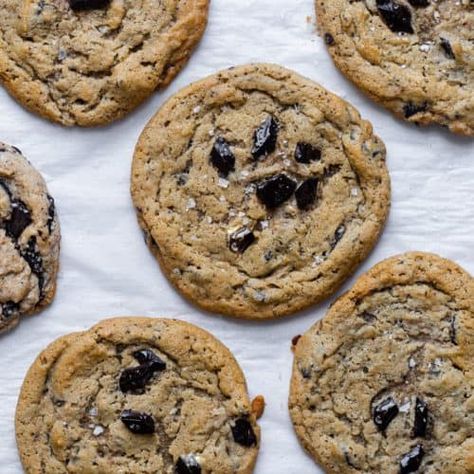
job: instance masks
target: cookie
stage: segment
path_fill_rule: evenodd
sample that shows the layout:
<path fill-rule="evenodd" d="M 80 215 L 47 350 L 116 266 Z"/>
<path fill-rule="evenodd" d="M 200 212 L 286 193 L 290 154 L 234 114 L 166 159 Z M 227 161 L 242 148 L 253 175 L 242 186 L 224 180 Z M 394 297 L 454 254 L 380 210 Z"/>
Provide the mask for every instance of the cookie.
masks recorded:
<path fill-rule="evenodd" d="M 132 197 L 147 241 L 166 275 L 182 294 L 206 310 L 244 318 L 263 319 L 287 315 L 322 300 L 334 292 L 371 250 L 381 231 L 389 209 L 390 187 L 385 161 L 385 146 L 373 133 L 371 125 L 350 105 L 313 82 L 279 66 L 256 64 L 226 70 L 187 87 L 170 99 L 147 125 L 136 147 L 132 172 Z"/>
<path fill-rule="evenodd" d="M 59 258 L 60 232 L 58 220 L 53 198 L 49 194 L 44 180 L 17 148 L 0 143 L 0 323 L 0 333 L 11 329 L 18 324 L 20 316 L 35 313 L 50 302 L 54 297 Z"/>
<path fill-rule="evenodd" d="M 246 383 L 240 367 L 228 349 L 210 334 L 188 323 L 172 320 L 145 318 L 118 318 L 103 321 L 86 332 L 72 334 L 56 340 L 41 353 L 28 372 L 21 391 L 16 414 L 17 443 L 25 473 L 89 473 L 234 474 L 250 474 L 256 461 L 260 435 L 247 393 Z"/>
<path fill-rule="evenodd" d="M 337 67 L 364 92 L 403 119 L 422 125 L 436 123 L 449 128 L 453 133 L 474 136 L 474 4 L 468 0 L 316 0 L 317 21 L 328 49 Z"/>
<path fill-rule="evenodd" d="M 129 0 L 0 0 L 2 14 L 0 18 L 0 80 L 4 86 L 19 102 L 32 111 L 48 119 L 66 125 L 94 126 L 105 124 L 122 117 L 142 102 L 156 90 L 168 84 L 184 65 L 203 33 L 206 26 L 209 0 L 167 0 L 138 2 Z"/>
<path fill-rule="evenodd" d="M 295 355 L 290 393 L 289 407 L 296 432 L 305 449 L 319 462 L 326 473 L 447 474 L 466 474 L 474 472 L 474 283 L 471 276 L 451 261 L 427 253 L 407 253 L 383 261 L 357 280 L 353 288 L 336 301 L 325 317 L 295 342 Z"/>

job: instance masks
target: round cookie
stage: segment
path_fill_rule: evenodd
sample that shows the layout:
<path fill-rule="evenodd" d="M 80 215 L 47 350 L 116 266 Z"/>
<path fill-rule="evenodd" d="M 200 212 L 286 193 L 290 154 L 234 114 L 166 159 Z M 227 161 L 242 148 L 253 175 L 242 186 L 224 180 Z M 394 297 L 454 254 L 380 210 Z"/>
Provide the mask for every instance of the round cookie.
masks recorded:
<path fill-rule="evenodd" d="M 17 148 L 0 143 L 0 333 L 11 329 L 18 324 L 21 315 L 34 313 L 51 302 L 54 297 L 59 260 L 60 230 L 53 198 L 49 194 L 44 180 Z"/>
<path fill-rule="evenodd" d="M 431 254 L 408 253 L 383 261 L 357 280 L 353 288 L 336 301 L 325 317 L 300 338 L 295 340 L 295 355 L 289 402 L 289 407 L 297 435 L 305 448 L 322 466 L 326 473 L 368 473 L 405 474 L 414 472 L 428 474 L 466 474 L 474 472 L 474 279 L 454 263 Z"/>
<path fill-rule="evenodd" d="M 123 116 L 142 102 L 157 89 L 168 84 L 184 65 L 203 33 L 206 26 L 209 0 L 163 0 L 157 1 L 107 0 L 0 0 L 2 14 L 0 18 L 0 80 L 8 91 L 22 104 L 39 115 L 65 125 L 92 126 L 106 124 Z"/>
<path fill-rule="evenodd" d="M 373 134 L 371 125 L 350 105 L 313 82 L 279 66 L 259 64 L 228 69 L 187 87 L 170 99 L 147 125 L 136 147 L 132 172 L 132 197 L 148 243 L 168 278 L 188 298 L 207 310 L 243 318 L 262 319 L 287 315 L 322 300 L 334 292 L 370 251 L 382 230 L 389 209 L 390 189 L 383 142 Z"/>
<path fill-rule="evenodd" d="M 252 472 L 257 457 L 260 433 L 249 401 L 244 375 L 230 351 L 210 334 L 188 323 L 172 320 L 145 318 L 118 318 L 103 321 L 86 332 L 72 334 L 55 341 L 40 354 L 26 376 L 17 406 L 16 423 L 17 444 L 25 473 L 92 473 L 111 474 L 122 473 L 203 474 L 247 474 Z"/>
<path fill-rule="evenodd" d="M 459 134 L 474 135 L 474 10 L 472 1 L 463 0 L 316 0 L 317 21 L 326 44 L 336 65 L 344 74 L 373 99 L 382 104 L 400 117 L 418 124 L 438 123 Z"/>

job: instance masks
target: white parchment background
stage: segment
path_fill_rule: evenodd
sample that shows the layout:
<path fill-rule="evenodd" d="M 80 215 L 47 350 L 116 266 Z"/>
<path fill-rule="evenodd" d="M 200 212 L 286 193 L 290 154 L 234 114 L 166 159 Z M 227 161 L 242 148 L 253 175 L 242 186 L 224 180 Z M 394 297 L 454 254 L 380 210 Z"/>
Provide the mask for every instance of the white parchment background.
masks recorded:
<path fill-rule="evenodd" d="M 263 438 L 256 474 L 301 474 L 322 472 L 302 450 L 293 432 L 287 409 L 287 398 L 292 359 L 290 337 L 304 331 L 326 311 L 330 301 L 294 317 L 267 323 L 248 323 L 207 314 L 188 304 L 170 287 L 145 245 L 137 224 L 129 193 L 129 172 L 134 145 L 142 128 L 157 109 L 170 95 L 187 84 L 228 66 L 261 61 L 280 63 L 315 80 L 352 103 L 370 120 L 387 147 L 393 190 L 392 209 L 388 224 L 377 247 L 356 275 L 387 256 L 413 249 L 432 251 L 455 260 L 473 274 L 474 270 L 473 236 L 474 230 L 474 141 L 453 136 L 440 128 L 421 129 L 403 123 L 369 101 L 338 73 L 308 18 L 314 20 L 312 0 L 211 0 L 209 26 L 202 42 L 187 66 L 169 88 L 153 96 L 147 103 L 124 120 L 106 128 L 91 130 L 62 128 L 29 114 L 0 89 L 0 140 L 18 146 L 45 177 L 57 204 L 62 230 L 61 268 L 56 299 L 53 304 L 39 315 L 23 320 L 18 329 L 0 339 L 0 474 L 22 473 L 14 438 L 14 410 L 21 383 L 27 369 L 41 349 L 58 336 L 87 328 L 105 317 L 116 315 L 157 315 L 181 318 L 211 331 L 232 350 L 246 374 L 250 395 L 265 394 L 267 407 L 261 422 Z M 355 277 L 348 281 L 342 291 L 352 284 Z"/>

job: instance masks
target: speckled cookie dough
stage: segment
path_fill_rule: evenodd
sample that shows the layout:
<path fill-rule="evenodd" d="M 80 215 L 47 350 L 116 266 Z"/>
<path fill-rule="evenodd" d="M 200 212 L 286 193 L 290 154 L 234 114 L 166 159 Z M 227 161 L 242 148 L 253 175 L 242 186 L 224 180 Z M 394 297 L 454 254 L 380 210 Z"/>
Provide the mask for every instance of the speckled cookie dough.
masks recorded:
<path fill-rule="evenodd" d="M 184 65 L 203 33 L 206 26 L 209 0 L 0 0 L 0 82 L 25 107 L 46 118 L 67 125 L 93 126 L 105 124 L 124 116 L 159 88 L 167 85 Z"/>
<path fill-rule="evenodd" d="M 0 333 L 11 329 L 17 325 L 21 316 L 34 313 L 52 301 L 55 292 L 59 258 L 60 232 L 58 220 L 53 198 L 49 195 L 44 180 L 21 153 L 19 149 L 0 142 Z"/>
<path fill-rule="evenodd" d="M 350 105 L 313 82 L 279 66 L 261 64 L 237 67 L 219 73 L 185 88 L 166 103 L 145 128 L 136 147 L 132 172 L 132 197 L 149 245 L 171 282 L 188 298 L 205 309 L 242 318 L 263 319 L 287 315 L 322 300 L 332 294 L 370 251 L 382 230 L 389 209 L 390 185 L 385 162 L 385 148 L 380 139 L 373 134 L 372 126 Z"/>
<path fill-rule="evenodd" d="M 296 432 L 303 446 L 321 465 L 326 473 L 409 474 L 473 474 L 474 467 L 474 279 L 454 263 L 432 254 L 408 253 L 383 261 L 357 280 L 353 288 L 335 302 L 325 317 L 295 342 L 295 355 L 290 393 L 289 408 Z"/>
<path fill-rule="evenodd" d="M 16 425 L 17 441 L 22 463 L 27 474 L 75 473 L 114 474 L 125 473 L 200 474 L 251 474 L 256 460 L 260 433 L 248 397 L 244 375 L 230 351 L 210 334 L 188 323 L 172 320 L 145 318 L 117 318 L 103 321 L 88 331 L 69 335 L 55 341 L 40 354 L 26 376 L 17 406 Z"/>
<path fill-rule="evenodd" d="M 382 104 L 403 119 L 419 124 L 437 123 L 459 134 L 474 136 L 474 2 L 466 0 L 316 0 L 317 19 L 323 37 L 337 67 L 350 79 L 373 99 Z"/>

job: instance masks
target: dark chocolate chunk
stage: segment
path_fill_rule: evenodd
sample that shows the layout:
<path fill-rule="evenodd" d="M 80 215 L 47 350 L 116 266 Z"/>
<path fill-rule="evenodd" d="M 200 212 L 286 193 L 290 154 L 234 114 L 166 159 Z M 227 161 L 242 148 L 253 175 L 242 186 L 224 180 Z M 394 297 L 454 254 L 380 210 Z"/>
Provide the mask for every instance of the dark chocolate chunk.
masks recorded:
<path fill-rule="evenodd" d="M 111 0 L 68 0 L 70 6 L 72 10 L 77 11 L 100 9 L 107 7 L 110 4 Z"/>
<path fill-rule="evenodd" d="M 376 0 L 376 4 L 379 12 L 385 24 L 394 32 L 400 33 L 401 32 L 413 34 L 414 32 L 411 22 L 412 16 L 409 8 L 402 4 L 394 0 Z"/>
<path fill-rule="evenodd" d="M 295 152 L 295 160 L 300 163 L 308 164 L 312 161 L 319 161 L 321 158 L 321 150 L 308 143 L 303 142 L 299 142 L 296 147 Z"/>
<path fill-rule="evenodd" d="M 326 45 L 330 46 L 334 44 L 335 42 L 334 37 L 329 33 L 325 33 L 324 36 L 324 40 L 326 44 Z"/>
<path fill-rule="evenodd" d="M 450 326 L 449 330 L 450 334 L 450 339 L 453 344 L 457 345 L 457 337 L 456 322 L 456 318 L 457 317 L 453 316 L 450 321 Z"/>
<path fill-rule="evenodd" d="M 331 249 L 334 249 L 339 241 L 341 240 L 344 235 L 346 231 L 346 228 L 344 224 L 340 224 L 342 225 L 339 225 L 335 232 L 334 236 L 331 242 Z"/>
<path fill-rule="evenodd" d="M 38 283 L 41 295 L 42 293 L 44 282 L 44 276 L 43 261 L 41 256 L 37 249 L 36 244 L 36 237 L 31 237 L 28 242 L 26 249 L 20 251 L 21 255 L 26 261 L 30 267 L 32 272 L 36 275 L 38 279 Z"/>
<path fill-rule="evenodd" d="M 155 429 L 155 424 L 153 418 L 148 414 L 131 410 L 124 410 L 121 414 L 121 420 L 130 431 L 135 434 L 150 434 L 154 433 Z"/>
<path fill-rule="evenodd" d="M 408 1 L 413 7 L 418 8 L 423 7 L 427 7 L 429 4 L 429 0 L 408 0 Z"/>
<path fill-rule="evenodd" d="M 236 231 L 231 234 L 229 240 L 229 246 L 230 250 L 236 253 L 243 253 L 255 240 L 255 236 L 251 230 L 246 227 L 242 227 Z"/>
<path fill-rule="evenodd" d="M 301 335 L 297 335 L 292 338 L 292 346 L 296 346 L 298 342 L 302 336 Z"/>
<path fill-rule="evenodd" d="M 255 131 L 254 136 L 254 144 L 251 152 L 254 159 L 257 159 L 262 156 L 271 153 L 275 150 L 276 146 L 277 137 L 278 131 L 278 125 L 276 121 L 273 116 L 268 116 L 261 126 Z"/>
<path fill-rule="evenodd" d="M 18 314 L 19 310 L 19 304 L 12 301 L 8 301 L 2 304 L 2 315 L 4 319 L 9 319 L 14 316 Z"/>
<path fill-rule="evenodd" d="M 379 431 L 385 431 L 393 419 L 398 415 L 399 411 L 398 405 L 391 396 L 383 401 L 378 405 L 374 408 L 373 415 L 373 420 Z"/>
<path fill-rule="evenodd" d="M 191 454 L 179 457 L 175 467 L 175 474 L 201 474 L 201 468 L 195 456 Z"/>
<path fill-rule="evenodd" d="M 235 442 L 243 446 L 248 447 L 252 446 L 257 444 L 257 439 L 252 427 L 249 421 L 245 418 L 240 418 L 235 421 L 235 425 L 231 427 L 232 432 Z"/>
<path fill-rule="evenodd" d="M 21 200 L 11 200 L 11 214 L 9 219 L 5 223 L 5 230 L 7 235 L 15 240 L 19 238 L 22 233 L 28 225 L 30 225 L 32 221 L 29 209 L 27 207 Z"/>
<path fill-rule="evenodd" d="M 48 209 L 48 215 L 47 226 L 50 234 L 52 232 L 52 228 L 55 216 L 55 203 L 53 198 L 49 195 L 47 196 L 49 204 Z"/>
<path fill-rule="evenodd" d="M 229 173 L 235 169 L 235 157 L 231 150 L 229 145 L 227 141 L 222 137 L 218 137 L 215 142 L 213 147 L 211 151 L 210 160 L 212 165 L 219 171 L 222 176 L 227 177 Z"/>
<path fill-rule="evenodd" d="M 295 196 L 298 208 L 301 210 L 306 210 L 312 206 L 315 203 L 316 199 L 318 183 L 318 178 L 309 178 L 300 185 L 295 192 Z"/>
<path fill-rule="evenodd" d="M 152 351 L 149 349 L 142 349 L 133 353 L 133 357 L 142 365 L 146 365 L 146 364 L 150 365 L 150 370 L 158 371 L 162 371 L 166 369 L 166 363 Z"/>
<path fill-rule="evenodd" d="M 139 393 L 143 391 L 156 372 L 162 371 L 166 369 L 166 363 L 161 360 L 158 356 L 148 349 L 137 351 L 132 355 L 141 363 L 139 366 L 125 369 L 120 375 L 119 384 L 121 391 L 125 393 L 130 391 Z"/>
<path fill-rule="evenodd" d="M 415 437 L 425 437 L 428 421 L 428 406 L 424 401 L 417 397 L 416 399 L 415 410 L 414 428 L 413 435 Z"/>
<path fill-rule="evenodd" d="M 424 456 L 424 451 L 422 445 L 418 444 L 409 452 L 403 456 L 400 462 L 400 474 L 408 474 L 417 471 L 421 464 L 422 460 Z"/>
<path fill-rule="evenodd" d="M 450 43 L 447 39 L 443 38 L 440 38 L 441 43 L 440 43 L 443 50 L 447 58 L 451 59 L 455 59 L 455 56 Z"/>
<path fill-rule="evenodd" d="M 415 104 L 411 102 L 409 102 L 403 106 L 403 110 L 405 118 L 409 118 L 416 114 L 420 112 L 423 112 L 427 110 L 428 106 L 426 102 L 424 102 L 420 104 Z"/>
<path fill-rule="evenodd" d="M 363 311 L 359 316 L 363 319 L 368 323 L 372 323 L 377 320 L 377 317 L 373 314 L 367 311 Z"/>
<path fill-rule="evenodd" d="M 341 165 L 332 164 L 325 168 L 324 171 L 324 178 L 329 178 L 333 176 L 339 172 L 341 168 Z"/>
<path fill-rule="evenodd" d="M 269 209 L 274 209 L 289 199 L 294 193 L 296 188 L 296 184 L 294 181 L 284 174 L 280 174 L 263 181 L 258 184 L 256 193 L 259 200 Z"/>

